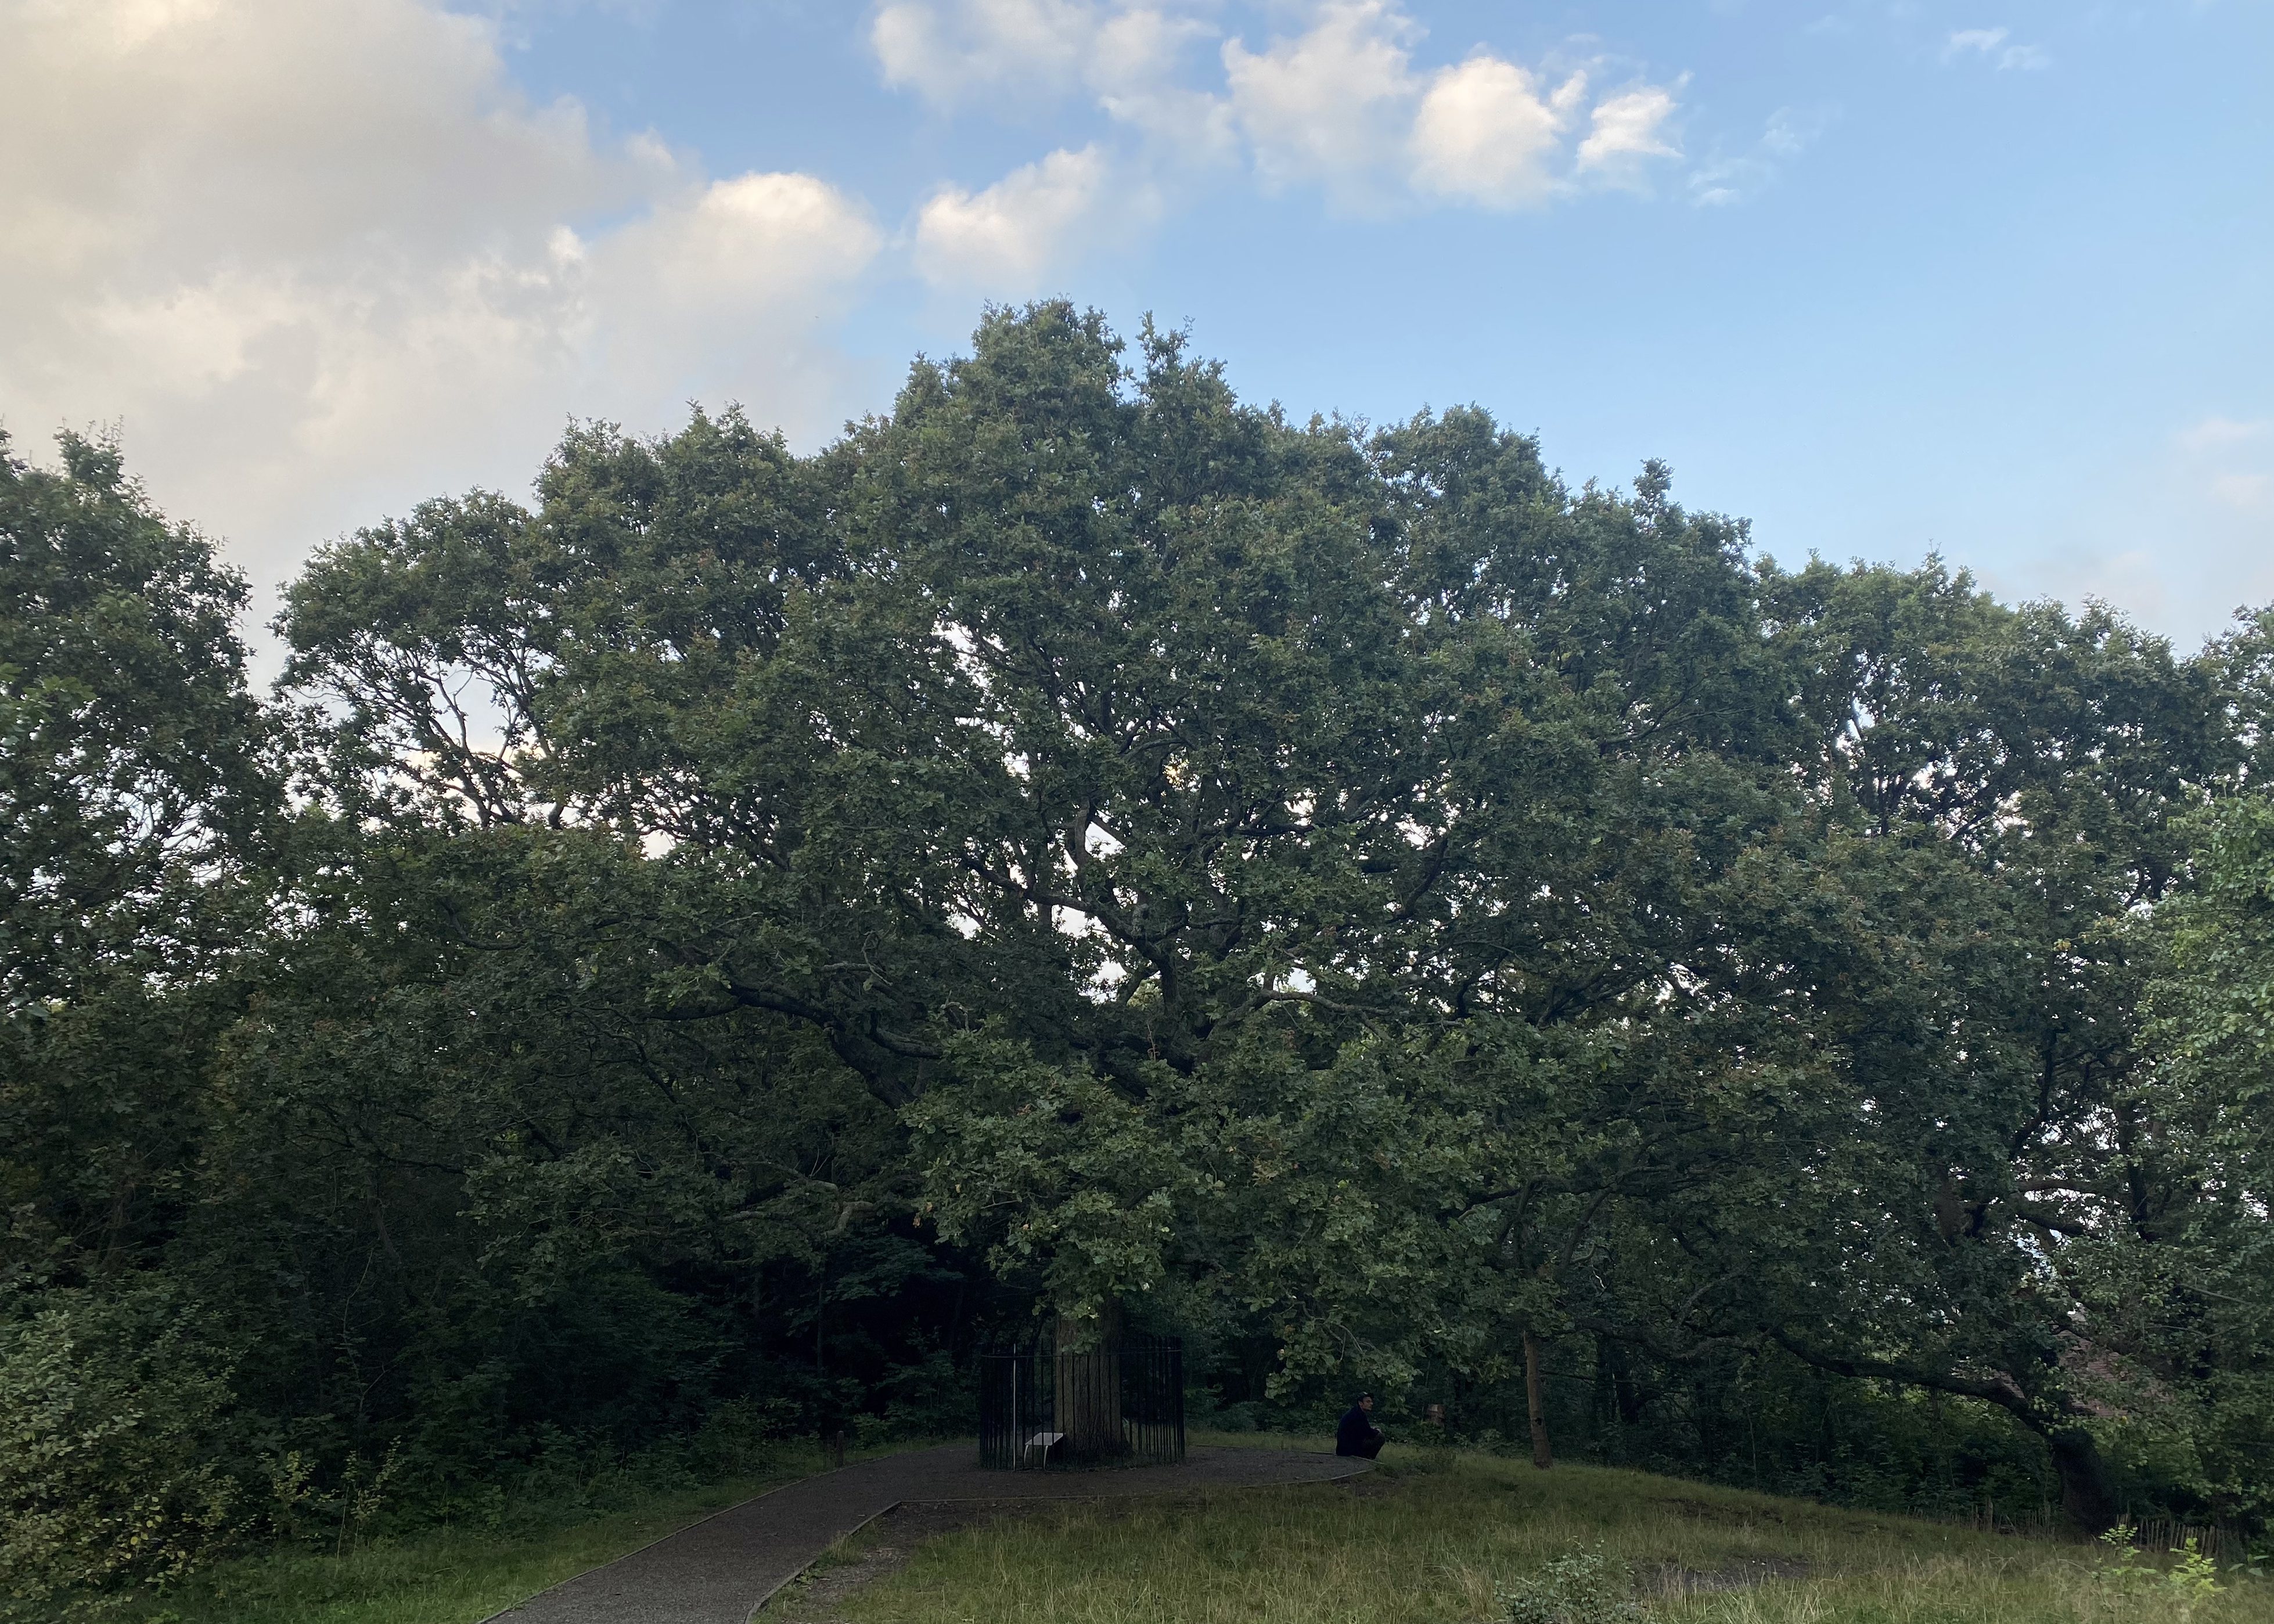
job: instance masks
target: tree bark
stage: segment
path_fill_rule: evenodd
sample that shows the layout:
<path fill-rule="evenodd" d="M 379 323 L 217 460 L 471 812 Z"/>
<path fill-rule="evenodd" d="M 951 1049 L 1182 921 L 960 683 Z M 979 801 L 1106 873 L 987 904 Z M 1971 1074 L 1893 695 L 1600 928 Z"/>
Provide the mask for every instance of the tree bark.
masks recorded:
<path fill-rule="evenodd" d="M 2081 1528 L 2094 1533 L 2104 1531 L 2117 1522 L 2119 1508 L 2107 1466 L 2090 1432 L 2082 1426 L 2042 1430 L 2061 1484 L 2062 1503 L 2066 1515 Z"/>
<path fill-rule="evenodd" d="M 1108 1300 L 1095 1318 L 1077 1319 L 1061 1314 L 1057 1320 L 1054 1380 L 1055 1429 L 1065 1435 L 1062 1447 L 1068 1458 L 1095 1461 L 1127 1454 L 1128 1445 L 1122 1416 L 1120 1354 L 1123 1328 L 1123 1307 L 1118 1300 Z"/>
<path fill-rule="evenodd" d="M 1544 1382 L 1540 1346 L 1531 1329 L 1525 1329 L 1522 1338 L 1533 1464 L 1538 1470 L 1550 1470 L 1554 1464 L 1544 1410 Z"/>

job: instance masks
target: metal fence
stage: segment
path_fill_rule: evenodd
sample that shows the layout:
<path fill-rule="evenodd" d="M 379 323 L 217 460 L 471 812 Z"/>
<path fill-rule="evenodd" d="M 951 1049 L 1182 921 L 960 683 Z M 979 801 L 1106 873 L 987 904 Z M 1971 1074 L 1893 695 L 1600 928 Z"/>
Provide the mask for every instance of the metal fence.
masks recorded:
<path fill-rule="evenodd" d="M 982 1355 L 979 1363 L 981 1464 L 997 1470 L 1073 1469 L 1169 1463 L 1182 1461 L 1185 1453 L 1184 1388 L 1181 1342 L 1174 1338 L 1138 1338 L 1086 1352 L 1061 1352 L 1042 1345 Z"/>

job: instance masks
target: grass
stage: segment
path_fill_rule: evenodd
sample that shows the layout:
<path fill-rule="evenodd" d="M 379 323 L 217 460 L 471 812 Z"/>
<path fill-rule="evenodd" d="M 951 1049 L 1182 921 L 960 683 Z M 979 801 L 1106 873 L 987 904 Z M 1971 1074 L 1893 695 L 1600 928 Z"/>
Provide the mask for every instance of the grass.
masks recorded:
<path fill-rule="evenodd" d="M 400 1538 L 377 1540 L 340 1555 L 296 1548 L 278 1549 L 219 1564 L 161 1597 L 143 1596 L 102 1617 L 130 1624 L 471 1624 L 566 1578 L 627 1553 L 725 1507 L 821 1469 L 818 1454 L 810 1448 L 786 1451 L 749 1474 L 701 1486 L 656 1487 L 621 1478 L 599 1487 L 613 1508 L 596 1514 L 588 1497 L 516 1507 L 509 1529 L 442 1528 Z"/>
<path fill-rule="evenodd" d="M 1992 1534 L 1886 1515 L 1862 1513 L 1621 1470 L 1565 1465 L 1542 1475 L 1525 1462 L 1479 1455 L 1436 1456 L 1394 1448 L 1375 1475 L 1354 1486 L 1254 1491 L 1189 1503 L 1073 1503 L 929 1541 L 907 1566 L 847 1599 L 841 1614 L 851 1624 L 1460 1624 L 1509 1618 L 1512 1602 L 1558 1559 L 1599 1548 L 1610 1584 L 1562 1617 L 1576 1624 L 1643 1620 L 1668 1624 L 2274 1624 L 2274 1584 L 2232 1575 L 2215 1593 L 2190 1599 L 2159 1572 L 2117 1573 L 2105 1547 Z"/>
<path fill-rule="evenodd" d="M 1184 1500 L 1065 1503 L 929 1539 L 908 1561 L 838 1604 L 846 1624 L 1473 1624 L 1505 1619 L 1527 1590 L 1555 1601 L 1567 1624 L 2274 1624 L 2274 1584 L 2240 1575 L 2195 1598 L 2155 1572 L 2118 1572 L 2102 1546 L 2003 1536 L 1623 1471 L 1568 1464 L 1543 1475 L 1517 1460 L 1392 1448 L 1379 1470 L 1352 1485 L 1239 1492 Z M 600 1515 L 573 1503 L 523 1508 L 509 1530 L 442 1530 L 333 1555 L 290 1549 L 242 1559 L 109 1616 L 135 1624 L 471 1624 L 564 1578 L 625 1553 L 724 1506 L 817 1468 L 810 1452 L 782 1455 L 772 1470 L 697 1489 L 604 1485 L 616 1507 Z M 1537 1577 L 1575 1552 L 1600 1552 L 1608 1583 L 1570 1612 L 1570 1595 L 1540 1590 Z M 1243 1434 L 1195 1440 L 1320 1449 L 1325 1441 Z"/>

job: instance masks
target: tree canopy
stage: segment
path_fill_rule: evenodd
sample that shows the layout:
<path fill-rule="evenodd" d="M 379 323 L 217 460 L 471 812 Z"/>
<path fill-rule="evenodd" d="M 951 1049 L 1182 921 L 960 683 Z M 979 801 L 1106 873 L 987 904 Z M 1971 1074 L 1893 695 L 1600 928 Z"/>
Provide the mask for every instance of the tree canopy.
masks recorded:
<path fill-rule="evenodd" d="M 1778 566 L 1736 521 L 1684 509 L 1656 462 L 1625 490 L 1566 485 L 1531 440 L 1468 408 L 1373 430 L 1246 406 L 1181 336 L 1050 304 L 990 312 L 966 357 L 915 365 L 892 410 L 806 456 L 729 411 L 652 442 L 593 424 L 564 438 L 526 503 L 472 492 L 320 548 L 285 596 L 283 680 L 257 701 L 232 627 L 245 589 L 124 479 L 114 449 L 66 438 L 58 473 L 0 455 L 0 803 L 7 1049 L 0 1062 L 0 1423 L 49 1464 L 0 1470 L 0 1564 L 20 1593 L 162 1572 L 257 1522 L 252 1490 L 288 1451 L 328 1482 L 387 1455 L 440 1507 L 565 1433 L 631 1450 L 755 1403 L 771 1425 L 954 1426 L 974 1346 L 1034 1332 L 1179 1331 L 1220 1416 L 1297 1417 L 1354 1384 L 1446 1402 L 1468 1432 L 1735 1476 L 1734 1424 L 1780 1485 L 1932 1509 L 2036 1483 L 2088 1527 L 2142 1506 L 2258 1527 L 2274 1488 L 2267 1169 L 2269 807 L 2262 787 L 2272 619 L 2184 658 L 2105 607 L 2004 606 L 1946 567 Z M 68 1417 L 147 1383 L 194 1387 L 106 1441 L 74 1442 Z M 125 1551 L 54 1532 L 140 1492 L 169 1533 Z"/>

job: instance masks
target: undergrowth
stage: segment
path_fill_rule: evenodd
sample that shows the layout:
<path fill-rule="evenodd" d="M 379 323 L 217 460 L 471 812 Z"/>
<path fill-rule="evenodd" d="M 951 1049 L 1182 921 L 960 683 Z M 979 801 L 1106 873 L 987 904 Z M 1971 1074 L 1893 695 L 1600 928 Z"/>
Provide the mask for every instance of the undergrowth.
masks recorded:
<path fill-rule="evenodd" d="M 614 1462 L 563 1454 L 452 1507 L 448 1520 L 433 1521 L 399 1512 L 381 1531 L 278 1544 L 210 1567 L 163 1590 L 57 1598 L 51 1611 L 24 1615 L 124 1624 L 470 1624 L 558 1582 L 642 1546 L 709 1513 L 822 1468 L 820 1451 L 809 1443 L 780 1441 L 745 1454 L 716 1477 L 676 1455 L 648 1455 Z"/>

